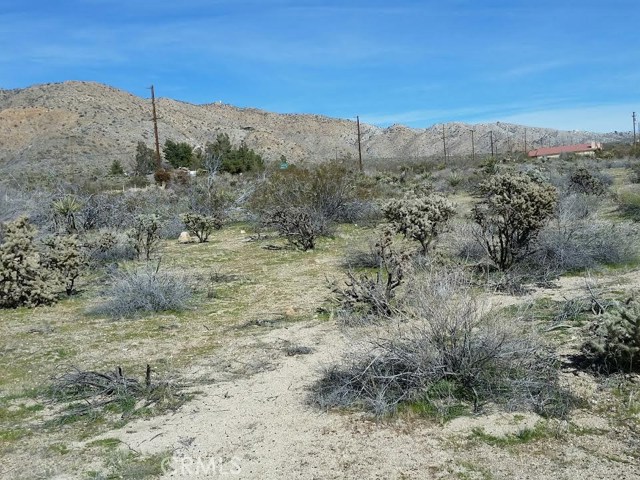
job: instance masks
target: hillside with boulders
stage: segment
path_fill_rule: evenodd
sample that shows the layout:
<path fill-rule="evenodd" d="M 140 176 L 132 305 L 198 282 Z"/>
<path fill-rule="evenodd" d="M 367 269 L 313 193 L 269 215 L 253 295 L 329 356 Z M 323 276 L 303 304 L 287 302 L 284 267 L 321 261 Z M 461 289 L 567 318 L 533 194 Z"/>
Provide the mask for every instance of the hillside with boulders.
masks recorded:
<path fill-rule="evenodd" d="M 112 161 L 119 160 L 127 169 L 132 164 L 137 143 L 143 140 L 149 147 L 153 145 L 151 101 L 103 84 L 88 82 L 69 81 L 62 83 L 37 85 L 22 89 L 0 90 L 0 166 L 6 174 L 21 178 L 26 168 L 53 171 L 67 175 L 82 174 L 100 175 L 105 173 Z M 218 103 L 198 105 L 160 97 L 157 101 L 160 143 L 170 139 L 197 147 L 214 140 L 219 133 L 228 134 L 233 144 L 244 143 L 268 161 L 278 161 L 283 154 L 292 163 L 316 163 L 338 157 L 357 157 L 357 130 L 355 121 L 308 114 L 282 114 Z M 579 131 L 562 131 L 503 123 L 479 124 L 472 125 L 458 122 L 444 124 L 448 156 L 471 155 L 471 130 L 474 130 L 476 155 L 487 155 L 491 150 L 491 136 L 499 156 L 524 149 L 525 135 L 528 148 L 592 141 L 613 142 L 625 140 L 629 132 L 599 133 Z M 361 127 L 363 157 L 370 159 L 406 160 L 443 155 L 443 124 L 438 124 L 426 129 L 417 129 L 395 124 L 385 129 L 362 122 Z"/>

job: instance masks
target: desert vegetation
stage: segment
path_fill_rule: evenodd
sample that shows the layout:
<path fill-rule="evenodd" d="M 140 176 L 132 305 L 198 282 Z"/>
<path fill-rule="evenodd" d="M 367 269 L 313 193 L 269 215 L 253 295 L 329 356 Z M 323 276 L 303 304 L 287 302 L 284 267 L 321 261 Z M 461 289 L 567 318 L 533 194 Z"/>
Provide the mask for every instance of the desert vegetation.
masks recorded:
<path fill-rule="evenodd" d="M 47 451 L 53 462 L 80 475 L 102 478 L 144 470 L 149 477 L 163 473 L 149 464 L 171 456 L 170 445 L 144 456 L 135 447 L 103 441 L 111 435 L 127 438 L 140 424 L 172 411 L 178 415 L 207 388 L 252 388 L 251 377 L 259 377 L 262 385 L 287 383 L 277 373 L 287 367 L 296 401 L 281 410 L 313 413 L 313 423 L 328 418 L 366 419 L 379 428 L 425 428 L 435 435 L 464 418 L 471 423 L 497 415 L 528 416 L 539 423 L 501 438 L 476 427 L 444 441 L 460 455 L 479 461 L 488 447 L 522 455 L 519 445 L 543 440 L 560 449 L 565 442 L 606 435 L 627 455 L 637 444 L 623 436 L 638 430 L 638 382 L 640 330 L 637 285 L 639 230 L 634 211 L 637 159 L 450 159 L 448 165 L 437 159 L 393 165 L 370 163 L 362 174 L 348 157 L 316 165 L 270 164 L 244 145 L 234 146 L 223 133 L 200 151 L 176 142 L 165 143 L 166 172 L 155 171 L 153 151 L 141 141 L 123 172 L 144 180 L 145 187 L 90 189 L 61 180 L 55 189 L 2 185 L 0 244 L 0 326 L 5 374 L 0 381 L 0 450 L 10 466 L 21 461 L 23 453 Z M 585 432 L 579 420 L 597 417 L 600 430 Z M 228 392 L 216 390 L 215 402 L 227 402 Z M 247 409 L 254 404 L 253 391 L 245 392 Z M 195 241 L 177 242 L 183 231 Z"/>

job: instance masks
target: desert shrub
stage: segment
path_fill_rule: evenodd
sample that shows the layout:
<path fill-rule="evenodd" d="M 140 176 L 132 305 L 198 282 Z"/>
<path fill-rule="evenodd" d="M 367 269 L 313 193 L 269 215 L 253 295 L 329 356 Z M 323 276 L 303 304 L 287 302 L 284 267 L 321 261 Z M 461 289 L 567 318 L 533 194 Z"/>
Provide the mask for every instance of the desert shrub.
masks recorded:
<path fill-rule="evenodd" d="M 82 208 L 82 204 L 77 195 L 70 194 L 66 194 L 52 202 L 53 218 L 56 229 L 70 234 L 77 233 L 79 224 L 77 217 Z"/>
<path fill-rule="evenodd" d="M 302 207 L 294 207 L 290 206 L 272 210 L 263 219 L 264 225 L 273 228 L 294 247 L 304 251 L 310 250 L 314 248 L 317 237 L 329 233 L 329 228 L 326 220 L 320 213 L 316 213 Z"/>
<path fill-rule="evenodd" d="M 341 317 L 346 325 L 360 324 L 391 316 L 396 310 L 393 302 L 396 295 L 396 290 L 403 282 L 408 265 L 408 257 L 394 248 L 392 232 L 387 229 L 383 231 L 374 246 L 374 257 L 379 260 L 374 274 L 348 272 L 344 286 L 334 286 L 333 290 L 342 313 Z"/>
<path fill-rule="evenodd" d="M 274 228 L 293 245 L 304 250 L 313 248 L 316 237 L 330 234 L 334 222 L 343 220 L 349 204 L 356 199 L 353 178 L 344 167 L 336 163 L 330 163 L 317 168 L 313 171 L 297 168 L 276 172 L 257 189 L 251 200 L 252 209 L 257 213 L 263 224 Z"/>
<path fill-rule="evenodd" d="M 550 185 L 537 182 L 525 174 L 499 174 L 480 184 L 479 189 L 482 199 L 473 208 L 472 217 L 478 227 L 475 232 L 475 236 L 493 262 L 501 271 L 505 271 L 531 253 L 531 247 L 539 232 L 553 214 L 556 206 L 557 198 L 556 189 Z"/>
<path fill-rule="evenodd" d="M 50 236 L 43 239 L 42 243 L 44 248 L 41 262 L 43 266 L 55 274 L 58 278 L 59 283 L 63 286 L 67 295 L 69 296 L 75 293 L 75 282 L 84 270 L 86 266 L 87 257 L 78 240 L 77 236 Z"/>
<path fill-rule="evenodd" d="M 57 300 L 55 292 L 58 286 L 55 277 L 41 264 L 40 257 L 34 242 L 36 231 L 26 217 L 21 217 L 4 225 L 4 240 L 0 247 L 0 308 L 14 308 L 22 306 L 30 307 L 53 304 Z"/>
<path fill-rule="evenodd" d="M 161 169 L 157 169 L 154 173 L 154 179 L 157 185 L 168 185 L 171 179 L 171 175 L 169 171 L 163 168 L 159 168 Z"/>
<path fill-rule="evenodd" d="M 622 215 L 634 221 L 640 221 L 640 189 L 634 188 L 626 188 L 618 192 L 617 197 L 618 208 Z"/>
<path fill-rule="evenodd" d="M 150 215 L 142 214 L 136 216 L 132 226 L 128 233 L 133 243 L 133 247 L 136 253 L 136 257 L 140 259 L 142 255 L 148 261 L 152 253 L 158 248 L 160 240 L 159 231 L 161 225 L 157 215 Z"/>
<path fill-rule="evenodd" d="M 431 194 L 426 196 L 393 200 L 386 204 L 382 210 L 396 232 L 402 234 L 407 238 L 418 241 L 422 248 L 422 253 L 426 254 L 431 246 L 442 232 L 451 218 L 455 213 L 454 205 L 444 197 L 438 194 Z"/>
<path fill-rule="evenodd" d="M 620 305 L 616 308 L 608 311 L 595 321 L 591 327 L 591 336 L 583 346 L 583 350 L 586 354 L 604 367 L 605 371 L 638 371 L 640 367 L 640 302 L 631 297 L 624 305 Z"/>
<path fill-rule="evenodd" d="M 579 167 L 570 174 L 568 180 L 568 188 L 570 192 L 589 195 L 604 195 L 606 192 L 606 188 L 604 182 L 599 178 L 594 175 L 585 167 Z"/>
<path fill-rule="evenodd" d="M 214 217 L 201 215 L 196 213 L 187 213 L 180 216 L 189 234 L 197 237 L 200 243 L 206 242 L 213 230 L 222 228 L 222 222 L 218 219 Z"/>
<path fill-rule="evenodd" d="M 213 179 L 206 178 L 204 182 L 198 181 L 192 182 L 187 192 L 189 207 L 190 210 L 198 214 L 215 218 L 221 227 L 228 215 L 228 211 L 237 199 L 223 184 L 222 180 L 217 181 Z"/>
<path fill-rule="evenodd" d="M 424 270 L 411 279 L 412 288 L 407 299 L 407 314 L 399 322 L 382 326 L 370 333 L 368 338 L 348 351 L 341 362 L 328 369 L 313 388 L 312 401 L 323 407 L 360 407 L 381 414 L 395 411 L 400 405 L 415 402 L 436 404 L 449 401 L 470 405 L 478 412 L 487 401 L 509 409 L 532 410 L 545 415 L 562 415 L 567 411 L 569 399 L 561 387 L 558 375 L 558 364 L 551 350 L 535 337 L 515 326 L 511 319 L 484 313 L 466 277 L 459 272 Z M 439 387 L 446 383 L 448 394 L 443 399 Z"/>
<path fill-rule="evenodd" d="M 149 265 L 142 268 L 129 270 L 117 271 L 112 277 L 105 293 L 107 299 L 92 311 L 97 314 L 106 315 L 113 318 L 129 318 L 143 312 L 177 311 L 185 309 L 192 294 L 191 289 L 184 278 L 169 272 L 161 272 L 158 267 L 154 268 Z"/>
<path fill-rule="evenodd" d="M 102 230 L 85 236 L 84 241 L 84 248 L 87 253 L 88 259 L 94 263 L 115 262 L 123 260 L 131 260 L 136 258 L 136 252 L 133 246 L 132 239 L 125 233 L 106 230 Z"/>
<path fill-rule="evenodd" d="M 636 228 L 628 223 L 614 223 L 606 221 L 593 219 L 580 219 L 567 223 L 559 221 L 552 222 L 542 230 L 537 241 L 536 250 L 529 263 L 529 267 L 533 270 L 548 268 L 559 274 L 569 271 L 581 270 L 595 267 L 599 265 L 620 265 L 634 262 L 638 257 L 638 241 L 640 237 Z"/>

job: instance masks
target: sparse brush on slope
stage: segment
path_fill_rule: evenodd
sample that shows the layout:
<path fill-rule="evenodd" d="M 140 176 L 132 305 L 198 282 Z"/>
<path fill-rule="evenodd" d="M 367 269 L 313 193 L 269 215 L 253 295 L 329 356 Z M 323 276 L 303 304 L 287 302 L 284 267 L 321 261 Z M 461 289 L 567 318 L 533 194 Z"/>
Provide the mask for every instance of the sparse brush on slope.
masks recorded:
<path fill-rule="evenodd" d="M 513 319 L 499 317 L 483 312 L 467 278 L 460 272 L 427 269 L 419 273 L 408 282 L 411 286 L 405 305 L 406 314 L 392 322 L 385 323 L 347 351 L 341 362 L 328 368 L 313 388 L 312 401 L 322 407 L 360 407 L 380 415 L 395 411 L 400 405 L 414 402 L 433 403 L 447 402 L 466 403 L 477 411 L 488 401 L 511 409 L 532 410 L 544 415 L 564 415 L 568 410 L 571 400 L 562 387 L 558 375 L 558 364 L 552 351 L 537 338 L 516 325 Z M 441 397 L 443 381 L 449 385 L 446 398 Z"/>

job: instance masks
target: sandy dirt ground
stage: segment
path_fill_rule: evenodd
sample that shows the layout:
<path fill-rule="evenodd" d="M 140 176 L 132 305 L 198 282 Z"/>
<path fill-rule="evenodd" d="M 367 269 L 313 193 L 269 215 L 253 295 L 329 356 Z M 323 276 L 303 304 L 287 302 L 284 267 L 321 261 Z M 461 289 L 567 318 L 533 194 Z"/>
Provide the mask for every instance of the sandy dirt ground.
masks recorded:
<path fill-rule="evenodd" d="M 147 455 L 170 450 L 173 456 L 164 463 L 166 479 L 224 478 L 255 479 L 360 479 L 500 478 L 509 479 L 640 479 L 638 441 L 612 427 L 605 421 L 584 411 L 578 412 L 570 420 L 572 425 L 584 428 L 586 433 L 575 435 L 568 433 L 568 422 L 557 422 L 558 436 L 515 447 L 494 446 L 471 440 L 472 429 L 481 428 L 490 435 L 512 435 L 525 428 L 533 428 L 540 419 L 536 416 L 499 413 L 474 417 L 460 417 L 442 426 L 428 420 L 402 418 L 386 421 L 377 421 L 362 414 L 320 411 L 307 403 L 309 387 L 318 377 L 321 367 L 339 358 L 345 346 L 345 337 L 332 321 L 304 321 L 243 338 L 241 347 L 228 348 L 212 363 L 203 362 L 192 371 L 193 376 L 210 376 L 210 384 L 197 388 L 201 393 L 176 413 L 129 424 L 122 431 L 109 432 L 108 437 L 117 436 L 131 448 Z M 259 372 L 231 378 L 219 368 L 233 364 L 241 350 L 251 349 L 253 342 L 255 347 L 251 365 L 262 365 Z M 283 345 L 302 345 L 312 348 L 312 354 L 287 356 Z M 582 390 L 595 392 L 588 379 L 576 377 L 585 383 Z"/>

